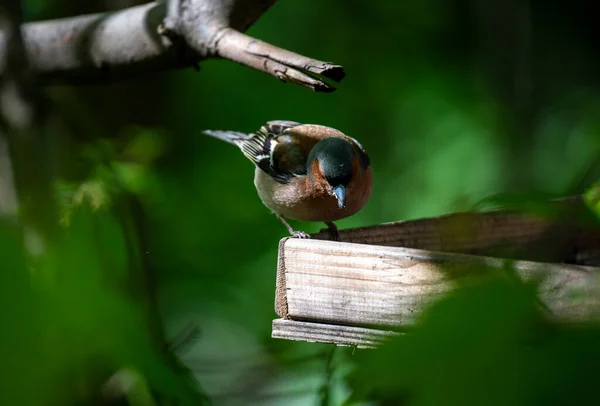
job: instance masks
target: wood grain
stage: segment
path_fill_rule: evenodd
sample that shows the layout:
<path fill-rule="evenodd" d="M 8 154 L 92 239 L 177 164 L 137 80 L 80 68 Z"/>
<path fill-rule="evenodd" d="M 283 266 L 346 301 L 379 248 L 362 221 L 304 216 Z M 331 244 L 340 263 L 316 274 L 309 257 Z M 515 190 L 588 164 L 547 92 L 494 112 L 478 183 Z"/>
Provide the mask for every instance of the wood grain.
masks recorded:
<path fill-rule="evenodd" d="M 272 338 L 277 338 L 311 342 L 327 343 L 331 343 L 342 346 L 355 346 L 359 348 L 374 348 L 383 343 L 388 339 L 399 335 L 399 333 L 389 331 L 357 327 L 316 323 L 298 321 L 282 319 L 276 319 L 273 321 L 272 334 Z"/>
<path fill-rule="evenodd" d="M 600 229 L 594 222 L 592 215 L 580 196 L 576 196 L 550 202 L 544 207 L 545 213 L 506 211 L 493 211 L 481 213 L 457 213 L 431 218 L 396 222 L 352 229 L 339 230 L 342 242 L 422 249 L 435 251 L 461 253 L 547 262 L 556 262 L 595 266 L 600 264 Z M 316 239 L 330 239 L 330 232 L 324 231 L 311 236 Z"/>
<path fill-rule="evenodd" d="M 288 313 L 278 313 L 283 318 L 331 324 L 357 326 L 373 326 L 381 328 L 409 326 L 427 305 L 452 289 L 462 278 L 485 275 L 491 272 L 501 272 L 507 262 L 516 270 L 518 277 L 525 281 L 540 279 L 540 298 L 558 320 L 580 321 L 600 316 L 600 289 L 598 281 L 599 268 L 574 265 L 548 264 L 524 261 L 511 261 L 503 259 L 402 248 L 289 238 L 282 243 L 279 271 L 285 273 L 277 279 L 286 285 L 278 288 L 279 295 L 284 294 L 285 298 L 278 297 L 277 302 L 285 301 Z M 583 298 L 577 303 L 573 297 Z"/>
<path fill-rule="evenodd" d="M 313 235 L 311 240 L 285 239 L 280 241 L 275 312 L 283 319 L 274 321 L 272 337 L 371 347 L 380 342 L 372 335 L 412 325 L 417 317 L 427 306 L 462 282 L 493 273 L 504 273 L 507 265 L 516 272 L 516 277 L 524 282 L 538 280 L 539 296 L 550 316 L 560 321 L 582 321 L 600 318 L 600 269 L 593 266 L 600 266 L 600 235 L 597 221 L 579 195 L 546 203 L 543 212 L 494 211 L 482 213 L 456 213 L 440 217 L 390 223 L 340 231 L 341 242 L 326 241 L 331 235 L 326 231 Z"/>

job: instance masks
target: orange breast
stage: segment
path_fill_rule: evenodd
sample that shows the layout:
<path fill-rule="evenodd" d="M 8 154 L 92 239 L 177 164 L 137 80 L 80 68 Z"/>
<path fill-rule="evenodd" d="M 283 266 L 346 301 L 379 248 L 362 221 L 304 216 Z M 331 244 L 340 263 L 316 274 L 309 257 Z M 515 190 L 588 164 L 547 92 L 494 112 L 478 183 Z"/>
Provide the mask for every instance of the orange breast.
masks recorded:
<path fill-rule="evenodd" d="M 279 184 L 261 170 L 257 170 L 255 176 L 255 183 L 260 198 L 267 207 L 276 213 L 286 218 L 304 221 L 316 221 L 327 222 L 334 221 L 348 217 L 354 214 L 364 207 L 370 197 L 372 189 L 372 174 L 370 166 L 367 170 L 361 169 L 356 173 L 347 189 L 345 207 L 340 209 L 335 197 L 330 191 L 326 184 L 319 182 L 311 183 L 309 177 L 299 177 L 286 184 Z"/>

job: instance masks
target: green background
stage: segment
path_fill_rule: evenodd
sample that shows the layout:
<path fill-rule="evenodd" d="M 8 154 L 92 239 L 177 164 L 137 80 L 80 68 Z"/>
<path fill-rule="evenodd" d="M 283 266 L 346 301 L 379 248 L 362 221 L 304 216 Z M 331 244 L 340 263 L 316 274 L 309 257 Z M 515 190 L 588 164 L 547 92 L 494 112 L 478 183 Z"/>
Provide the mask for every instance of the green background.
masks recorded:
<path fill-rule="evenodd" d="M 177 353 L 216 404 L 269 405 L 340 404 L 345 401 L 427 405 L 530 404 L 569 405 L 595 396 L 599 337 L 594 327 L 575 331 L 546 326 L 539 320 L 530 288 L 507 287 L 505 281 L 494 280 L 477 290 L 469 289 L 440 303 L 411 338 L 402 339 L 378 353 L 338 349 L 328 365 L 331 346 L 271 340 L 278 241 L 287 231 L 259 201 L 253 185 L 253 166 L 235 147 L 202 135 L 204 128 L 252 132 L 268 120 L 281 119 L 332 126 L 358 139 L 371 156 L 374 181 L 372 198 L 361 212 L 337 223 L 340 228 L 371 225 L 469 210 L 481 199 L 498 194 L 521 200 L 583 192 L 597 176 L 596 161 L 600 153 L 597 42 L 592 14 L 584 2 L 482 1 L 406 1 L 307 0 L 278 2 L 247 33 L 301 54 L 343 65 L 348 75 L 333 94 L 319 94 L 224 60 L 202 61 L 200 72 L 188 69 L 141 76 L 125 82 L 93 86 L 45 88 L 51 106 L 49 136 L 54 146 L 46 152 L 58 161 L 56 193 L 62 228 L 40 259 L 25 258 L 19 235 L 8 225 L 1 227 L 0 333 L 0 403 L 28 405 L 88 404 L 101 398 L 102 385 L 115 371 L 125 368 L 137 379 L 131 404 L 148 405 L 147 387 L 163 402 L 165 398 L 185 399 L 195 405 L 197 387 L 164 348 L 163 333 L 171 340 L 195 325 L 193 337 Z M 25 1 L 27 20 L 61 17 L 133 5 L 131 1 Z M 307 233 L 321 230 L 322 224 L 294 223 Z M 530 350 L 529 339 L 543 343 Z"/>

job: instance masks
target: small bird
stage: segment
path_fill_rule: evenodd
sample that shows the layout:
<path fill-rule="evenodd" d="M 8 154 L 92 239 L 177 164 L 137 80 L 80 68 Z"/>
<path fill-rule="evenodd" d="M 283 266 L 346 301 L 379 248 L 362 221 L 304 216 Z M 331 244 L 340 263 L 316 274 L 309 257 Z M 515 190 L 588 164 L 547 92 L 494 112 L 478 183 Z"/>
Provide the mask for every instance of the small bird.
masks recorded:
<path fill-rule="evenodd" d="M 264 205 L 276 215 L 294 237 L 303 238 L 311 238 L 306 232 L 294 230 L 286 220 L 313 221 L 324 222 L 336 240 L 340 240 L 334 221 L 351 216 L 360 210 L 369 199 L 372 188 L 372 174 L 369 156 L 358 141 L 333 128 L 317 125 L 278 120 L 268 122 L 257 131 L 250 134 L 232 131 L 216 131 L 206 130 L 204 133 L 238 146 L 244 155 L 256 165 L 254 183 L 258 194 Z"/>

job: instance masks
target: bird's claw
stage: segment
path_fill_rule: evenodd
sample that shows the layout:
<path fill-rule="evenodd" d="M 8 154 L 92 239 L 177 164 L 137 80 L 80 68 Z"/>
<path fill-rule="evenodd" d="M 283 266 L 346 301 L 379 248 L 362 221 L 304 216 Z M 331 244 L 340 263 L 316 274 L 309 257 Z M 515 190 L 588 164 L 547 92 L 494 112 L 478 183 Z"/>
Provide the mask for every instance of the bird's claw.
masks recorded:
<path fill-rule="evenodd" d="M 327 227 L 327 231 L 329 232 L 331 240 L 334 241 L 339 242 L 341 241 L 341 237 L 338 230 L 337 226 L 332 222 L 326 222 Z"/>
<path fill-rule="evenodd" d="M 340 242 L 341 240 L 340 234 L 339 233 L 337 229 L 328 229 L 328 230 L 330 234 L 332 242 L 333 241 Z"/>
<path fill-rule="evenodd" d="M 293 237 L 303 239 L 309 239 L 311 238 L 309 234 L 307 233 L 306 232 L 293 230 L 291 233 Z"/>

